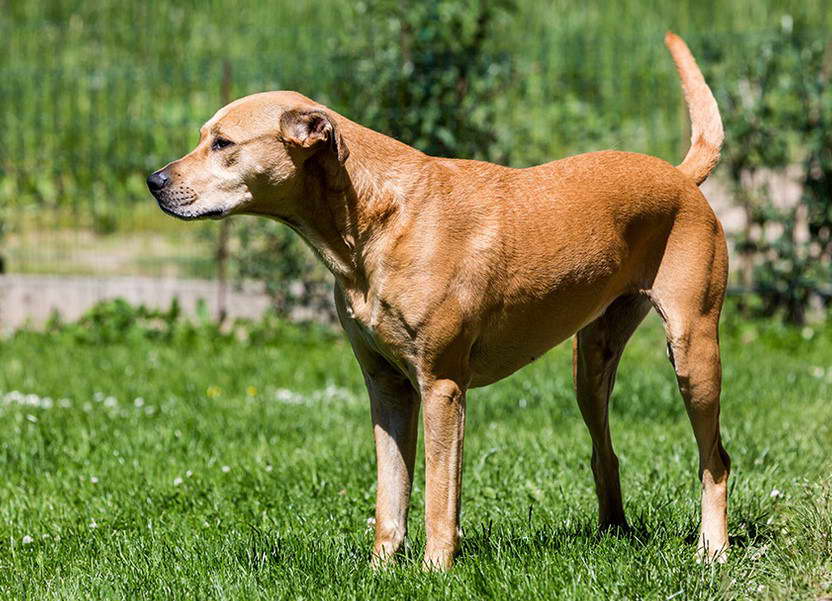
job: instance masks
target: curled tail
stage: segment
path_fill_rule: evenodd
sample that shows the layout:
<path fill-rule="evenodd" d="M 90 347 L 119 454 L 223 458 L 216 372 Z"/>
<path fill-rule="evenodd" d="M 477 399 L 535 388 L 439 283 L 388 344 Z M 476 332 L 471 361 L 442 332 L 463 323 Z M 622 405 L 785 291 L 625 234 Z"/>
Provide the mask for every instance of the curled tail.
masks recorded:
<path fill-rule="evenodd" d="M 685 42 L 671 31 L 665 35 L 665 43 L 671 54 L 679 74 L 691 122 L 691 146 L 683 161 L 677 168 L 695 181 L 698 186 L 705 180 L 718 163 L 724 135 L 719 109 L 712 93 Z"/>

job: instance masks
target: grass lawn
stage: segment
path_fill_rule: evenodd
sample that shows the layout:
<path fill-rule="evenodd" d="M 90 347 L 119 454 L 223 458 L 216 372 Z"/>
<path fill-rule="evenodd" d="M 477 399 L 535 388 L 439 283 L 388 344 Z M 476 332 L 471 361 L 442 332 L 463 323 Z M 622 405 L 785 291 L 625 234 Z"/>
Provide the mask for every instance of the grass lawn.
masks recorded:
<path fill-rule="evenodd" d="M 620 369 L 611 418 L 632 535 L 599 537 L 595 532 L 596 506 L 589 463 L 590 444 L 573 397 L 568 344 L 502 383 L 470 393 L 465 455 L 462 552 L 451 574 L 422 574 L 424 472 L 418 460 L 409 545 L 398 567 L 375 574 L 368 566 L 375 479 L 369 410 L 358 369 L 346 342 L 338 335 L 287 325 L 251 330 L 249 339 L 176 325 L 171 336 L 149 335 L 127 323 L 105 330 L 72 328 L 50 333 L 21 333 L 0 343 L 0 599 L 441 599 L 826 599 L 832 595 L 832 328 L 798 331 L 728 318 L 723 326 L 724 389 L 722 419 L 725 444 L 733 460 L 730 502 L 732 553 L 726 566 L 702 566 L 693 561 L 699 512 L 696 449 L 656 320 L 651 317 L 629 346 Z"/>

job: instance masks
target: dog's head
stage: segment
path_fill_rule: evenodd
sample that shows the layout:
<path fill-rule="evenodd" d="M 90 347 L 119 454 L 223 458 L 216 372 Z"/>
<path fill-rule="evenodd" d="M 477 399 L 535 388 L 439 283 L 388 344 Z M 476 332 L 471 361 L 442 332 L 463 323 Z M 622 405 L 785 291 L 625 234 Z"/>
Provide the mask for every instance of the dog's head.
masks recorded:
<path fill-rule="evenodd" d="M 236 213 L 262 213 L 280 216 L 291 214 L 295 204 L 300 201 L 311 158 L 319 166 L 342 165 L 348 156 L 348 151 L 331 113 L 322 106 L 294 92 L 269 92 L 245 97 L 222 108 L 200 129 L 199 143 L 193 151 L 150 175 L 147 181 L 148 187 L 163 211 L 180 219 L 220 218 Z"/>

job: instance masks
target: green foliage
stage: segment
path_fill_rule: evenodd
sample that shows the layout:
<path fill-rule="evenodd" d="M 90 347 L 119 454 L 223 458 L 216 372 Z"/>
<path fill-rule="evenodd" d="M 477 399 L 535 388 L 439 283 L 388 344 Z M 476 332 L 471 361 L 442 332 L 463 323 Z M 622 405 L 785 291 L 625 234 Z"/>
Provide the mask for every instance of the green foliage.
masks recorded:
<path fill-rule="evenodd" d="M 54 313 L 47 325 L 47 331 L 57 337 L 67 338 L 76 344 L 97 345 L 120 343 L 134 343 L 145 340 L 169 342 L 175 340 L 181 341 L 195 338 L 198 334 L 216 336 L 221 336 L 214 321 L 210 319 L 203 305 L 199 312 L 201 317 L 199 322 L 193 323 L 183 318 L 180 305 L 175 299 L 167 310 L 156 310 L 143 306 L 133 306 L 121 298 L 96 304 L 76 322 L 66 324 Z"/>
<path fill-rule="evenodd" d="M 368 566 L 376 475 L 369 408 L 360 371 L 343 337 L 269 319 L 266 338 L 218 337 L 205 328 L 194 339 L 109 336 L 106 343 L 89 344 L 50 332 L 22 332 L 0 342 L 0 566 L 0 597 L 7 599 L 426 599 L 667 599 L 821 599 L 829 595 L 832 526 L 829 442 L 832 438 L 832 332 L 819 330 L 810 339 L 793 327 L 733 318 L 729 311 L 722 333 L 724 377 L 723 440 L 732 457 L 729 532 L 734 548 L 726 566 L 701 566 L 694 561 L 699 494 L 697 449 L 665 350 L 661 324 L 652 316 L 627 347 L 616 383 L 611 418 L 628 515 L 634 528 L 630 536 L 597 536 L 595 494 L 589 464 L 591 445 L 574 399 L 567 344 L 502 383 L 470 392 L 463 474 L 462 553 L 452 574 L 425 574 L 418 568 L 424 537 L 424 473 L 419 449 L 407 548 L 398 567 L 376 574 Z"/>
<path fill-rule="evenodd" d="M 354 119 L 416 147 L 431 155 L 506 160 L 509 149 L 497 145 L 498 97 L 509 85 L 511 66 L 508 54 L 494 52 L 494 20 L 507 19 L 514 8 L 514 0 L 433 0 L 415 3 L 403 3 L 393 0 L 371 0 L 356 4 L 357 17 L 348 33 L 351 44 L 342 44 L 334 62 L 334 70 L 351 75 L 335 81 L 331 92 L 336 105 L 349 106 Z M 356 103 L 356 91 L 360 91 L 361 101 Z"/>
<path fill-rule="evenodd" d="M 97 208 L 92 216 L 92 228 L 95 233 L 101 235 L 110 235 L 116 233 L 118 229 L 119 223 L 117 212 L 113 208 L 109 207 L 105 209 Z"/>
<path fill-rule="evenodd" d="M 336 332 L 322 324 L 311 322 L 292 323 L 279 318 L 276 314 L 270 313 L 257 320 L 238 319 L 221 328 L 208 310 L 204 302 L 200 301 L 195 319 L 185 317 L 176 298 L 166 310 L 153 309 L 142 305 L 132 305 L 121 298 L 97 304 L 75 322 L 65 323 L 56 312 L 46 325 L 46 333 L 59 344 L 98 347 L 102 345 L 141 345 L 151 343 L 191 347 L 214 347 L 225 344 L 238 344 L 256 346 L 274 346 L 284 344 L 302 344 L 311 337 L 315 340 L 334 339 Z M 31 332 L 21 331 L 16 336 L 30 336 Z"/>
<path fill-rule="evenodd" d="M 803 44 L 799 49 L 803 60 L 802 68 L 797 74 L 803 119 L 800 130 L 806 150 L 802 163 L 803 173 L 803 194 L 801 200 L 806 210 L 806 221 L 810 240 L 802 244 L 803 273 L 807 273 L 812 282 L 811 294 L 822 294 L 822 302 L 828 306 L 832 303 L 832 38 Z"/>
<path fill-rule="evenodd" d="M 661 44 L 662 32 L 671 27 L 691 40 L 714 39 L 724 48 L 734 44 L 734 33 L 771 29 L 785 13 L 815 23 L 820 30 L 832 24 L 826 0 L 743 0 L 717 5 L 688 0 L 645 7 L 642 1 L 589 2 L 578 10 L 567 0 L 527 0 L 506 11 L 506 2 L 348 2 L 288 2 L 266 3 L 185 0 L 181 2 L 115 3 L 109 0 L 37 0 L 14 2 L 5 1 L 0 12 L 0 36 L 6 45 L 0 59 L 0 143 L 15 152 L 0 153 L 0 203 L 73 205 L 85 210 L 121 202 L 148 202 L 143 181 L 148 172 L 183 154 L 196 141 L 197 129 L 219 107 L 225 60 L 230 63 L 235 96 L 270 89 L 297 89 L 354 118 L 369 117 L 368 125 L 384 126 L 444 152 L 451 137 L 466 136 L 463 125 L 470 122 L 479 133 L 465 141 L 464 156 L 500 156 L 515 164 L 527 164 L 601 145 L 630 148 L 672 158 L 678 153 L 683 121 L 672 66 Z M 395 93 L 441 100 L 446 109 L 419 120 L 411 114 L 398 117 Z M 445 79 L 430 79 L 436 89 L 415 89 L 424 70 L 433 78 L 444 58 L 433 45 L 454 55 Z M 467 98 L 489 98 L 498 108 L 468 104 L 463 112 L 453 105 L 461 75 L 467 79 Z M 411 37 L 412 61 L 403 61 L 403 42 Z M 469 65 L 462 60 L 467 50 L 483 50 Z M 413 86 L 406 86 L 408 63 L 413 65 Z M 443 128 L 434 139 L 428 127 L 432 122 Z M 726 34 L 710 33 L 714 18 Z M 461 123 L 452 123 L 449 116 L 461 116 Z M 482 138 L 487 147 L 474 146 Z"/>
<path fill-rule="evenodd" d="M 272 3 L 240 9 L 235 3 L 187 1 L 176 3 L 154 2 L 122 5 L 106 0 L 37 0 L 25 3 L 2 3 L 0 33 L 5 45 L 0 61 L 0 141 L 15 152 L 0 153 L 0 187 L 4 202 L 79 205 L 90 212 L 112 204 L 147 201 L 146 174 L 182 154 L 196 141 L 198 127 L 219 108 L 223 60 L 234 63 L 235 86 L 247 93 L 265 89 L 302 88 L 309 65 L 320 62 L 318 43 L 301 24 L 311 23 L 328 28 L 344 10 L 338 6 L 324 8 L 320 3 Z"/>
<path fill-rule="evenodd" d="M 299 236 L 284 225 L 261 217 L 245 217 L 234 220 L 232 232 L 234 239 L 232 269 L 236 281 L 240 284 L 246 280 L 254 280 L 262 283 L 265 290 L 274 301 L 275 307 L 282 315 L 298 306 L 309 307 L 327 312 L 331 304 L 332 293 L 328 273 Z"/>
<path fill-rule="evenodd" d="M 827 306 L 832 297 L 832 178 L 832 37 L 810 35 L 804 25 L 786 19 L 779 30 L 746 41 L 741 47 L 748 60 L 744 63 L 729 62 L 717 51 L 712 72 L 726 127 L 726 145 L 722 160 L 733 182 L 736 198 L 747 214 L 748 225 L 736 242 L 744 263 L 746 284 L 753 284 L 760 298 L 758 310 L 767 317 L 781 312 L 788 322 L 803 323 L 812 302 Z M 791 165 L 799 165 L 802 195 L 797 206 L 787 206 L 772 196 L 763 169 L 783 169 Z"/>

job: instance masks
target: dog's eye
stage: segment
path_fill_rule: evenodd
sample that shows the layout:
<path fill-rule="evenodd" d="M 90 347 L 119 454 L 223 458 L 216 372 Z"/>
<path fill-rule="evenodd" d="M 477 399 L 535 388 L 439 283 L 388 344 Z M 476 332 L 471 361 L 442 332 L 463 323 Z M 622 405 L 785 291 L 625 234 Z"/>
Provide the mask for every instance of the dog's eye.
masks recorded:
<path fill-rule="evenodd" d="M 211 148 L 212 150 L 217 151 L 227 147 L 233 145 L 232 141 L 222 138 L 217 137 L 213 142 Z"/>

